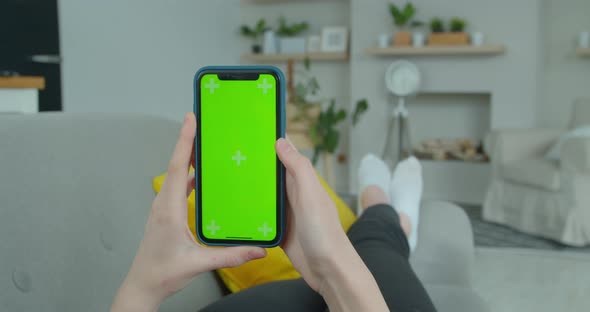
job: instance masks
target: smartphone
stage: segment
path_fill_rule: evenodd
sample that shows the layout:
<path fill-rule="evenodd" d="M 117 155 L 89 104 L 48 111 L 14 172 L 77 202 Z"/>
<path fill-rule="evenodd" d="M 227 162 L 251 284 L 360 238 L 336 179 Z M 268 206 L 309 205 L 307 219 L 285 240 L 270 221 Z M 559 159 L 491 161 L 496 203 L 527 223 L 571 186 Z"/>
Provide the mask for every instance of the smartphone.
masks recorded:
<path fill-rule="evenodd" d="M 211 66 L 198 69 L 194 79 L 194 110 L 197 121 L 197 128 L 195 140 L 195 215 L 197 234 L 201 242 L 207 245 L 220 246 L 250 245 L 273 248 L 282 242 L 285 225 L 285 170 L 275 151 L 275 141 L 285 135 L 285 77 L 278 68 L 270 66 Z"/>

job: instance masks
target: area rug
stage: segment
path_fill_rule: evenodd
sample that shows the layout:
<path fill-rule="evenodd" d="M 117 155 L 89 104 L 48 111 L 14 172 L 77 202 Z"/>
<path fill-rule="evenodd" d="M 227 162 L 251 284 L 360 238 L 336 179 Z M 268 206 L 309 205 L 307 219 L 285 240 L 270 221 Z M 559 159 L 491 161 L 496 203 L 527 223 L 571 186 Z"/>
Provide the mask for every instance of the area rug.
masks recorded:
<path fill-rule="evenodd" d="M 488 302 L 493 311 L 513 312 L 524 312 L 528 311 L 541 312 L 567 312 L 590 311 L 590 254 L 566 251 L 538 250 L 529 249 L 477 247 L 474 269 L 474 287 L 478 294 Z"/>
<path fill-rule="evenodd" d="M 555 250 L 581 252 L 590 253 L 590 246 L 580 248 L 567 246 L 555 241 L 523 233 L 506 226 L 488 222 L 483 220 L 480 206 L 470 206 L 457 204 L 463 208 L 469 217 L 473 228 L 475 246 L 492 247 L 530 248 L 534 249 Z"/>

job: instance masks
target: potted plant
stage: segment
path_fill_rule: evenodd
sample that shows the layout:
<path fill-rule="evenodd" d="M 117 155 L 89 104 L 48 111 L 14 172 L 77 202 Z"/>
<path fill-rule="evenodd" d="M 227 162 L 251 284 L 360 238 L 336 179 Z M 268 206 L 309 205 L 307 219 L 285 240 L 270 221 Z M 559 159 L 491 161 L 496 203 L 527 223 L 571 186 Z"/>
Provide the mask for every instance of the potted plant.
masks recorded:
<path fill-rule="evenodd" d="M 347 113 L 345 109 L 336 110 L 334 99 L 329 100 L 330 103 L 326 109 L 322 111 L 322 104 L 328 101 L 319 97 L 318 94 L 320 87 L 319 83 L 315 77 L 310 73 L 310 63 L 307 58 L 304 63 L 305 70 L 296 73 L 302 78 L 296 85 L 292 102 L 287 105 L 287 130 L 291 139 L 296 136 L 295 140 L 304 146 L 312 148 L 314 152 L 312 160 L 315 165 L 321 154 L 332 154 L 336 149 L 339 143 L 340 134 L 336 126 L 342 122 L 346 117 Z M 351 119 L 353 126 L 357 124 L 361 117 L 368 109 L 368 101 L 364 99 L 357 102 L 353 113 Z"/>
<path fill-rule="evenodd" d="M 289 25 L 284 17 L 279 17 L 279 26 L 276 32 L 279 37 L 279 52 L 287 54 L 296 53 L 305 53 L 305 41 L 306 41 L 304 37 L 299 37 L 297 36 L 307 30 L 309 26 L 307 22 L 294 23 Z"/>
<path fill-rule="evenodd" d="M 458 45 L 469 45 L 469 35 L 465 31 L 467 23 L 464 19 L 455 17 L 450 20 L 450 24 L 449 26 L 450 32 L 445 32 L 444 22 L 439 18 L 432 18 L 430 25 L 431 29 L 431 33 L 429 37 L 429 45 L 439 46 Z"/>
<path fill-rule="evenodd" d="M 261 44 L 260 39 L 262 34 L 268 29 L 266 26 L 266 22 L 264 19 L 260 19 L 253 28 L 247 25 L 243 25 L 240 27 L 240 31 L 243 36 L 251 39 L 254 41 L 252 47 L 252 52 L 258 54 L 256 53 L 261 53 L 262 47 L 261 49 Z"/>
<path fill-rule="evenodd" d="M 393 41 L 393 45 L 400 46 L 407 46 L 411 45 L 412 41 L 412 33 L 408 31 L 408 27 L 413 28 L 421 26 L 423 23 L 418 21 L 414 21 L 413 19 L 416 13 L 416 9 L 414 5 L 408 2 L 403 8 L 398 7 L 396 4 L 392 3 L 389 4 L 389 10 L 391 15 L 393 19 L 394 25 L 399 29 L 394 35 Z"/>
<path fill-rule="evenodd" d="M 413 30 L 412 35 L 412 46 L 415 47 L 422 47 L 425 45 L 426 41 L 426 37 L 422 29 L 425 23 L 424 23 L 420 21 L 413 21 L 410 25 Z"/>
<path fill-rule="evenodd" d="M 436 34 L 443 33 L 445 32 L 445 28 L 444 23 L 442 19 L 437 17 L 434 17 L 430 22 L 430 28 L 432 33 Z"/>

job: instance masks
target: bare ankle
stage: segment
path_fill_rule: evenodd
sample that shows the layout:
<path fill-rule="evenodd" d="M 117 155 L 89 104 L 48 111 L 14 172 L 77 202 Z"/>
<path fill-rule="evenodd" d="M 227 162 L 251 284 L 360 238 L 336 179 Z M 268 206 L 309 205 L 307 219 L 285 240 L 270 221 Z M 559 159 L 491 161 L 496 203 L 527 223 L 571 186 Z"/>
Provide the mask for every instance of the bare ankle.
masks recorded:
<path fill-rule="evenodd" d="M 385 204 L 389 205 L 390 203 L 388 196 L 381 188 L 375 185 L 370 185 L 362 190 L 361 197 L 361 206 L 364 211 L 369 207 L 381 204 Z"/>
<path fill-rule="evenodd" d="M 407 238 L 409 238 L 412 230 L 412 225 L 409 216 L 403 212 L 399 212 L 398 214 L 400 219 L 400 225 L 405 234 Z"/>

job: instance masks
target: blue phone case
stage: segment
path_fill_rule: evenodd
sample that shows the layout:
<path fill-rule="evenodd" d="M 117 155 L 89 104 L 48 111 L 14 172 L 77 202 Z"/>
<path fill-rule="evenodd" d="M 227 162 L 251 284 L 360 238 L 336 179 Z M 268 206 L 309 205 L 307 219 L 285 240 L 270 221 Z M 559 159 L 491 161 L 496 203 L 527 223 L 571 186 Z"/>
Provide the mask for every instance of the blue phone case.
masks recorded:
<path fill-rule="evenodd" d="M 280 69 L 274 66 L 268 66 L 206 66 L 201 68 L 196 72 L 193 80 L 194 96 L 194 114 L 198 115 L 198 104 L 197 100 L 198 90 L 198 80 L 202 73 L 209 72 L 233 70 L 242 71 L 271 71 L 276 74 L 279 79 L 280 123 L 281 123 L 280 136 L 285 138 L 286 120 L 285 112 L 286 94 L 286 81 L 284 75 Z M 197 211 L 195 211 L 195 226 L 198 239 L 203 243 L 209 246 L 237 246 L 242 245 L 257 246 L 267 248 L 276 247 L 282 243 L 284 236 L 286 223 L 285 192 L 285 167 L 281 164 L 278 176 L 278 180 L 280 192 L 278 198 L 280 206 L 280 232 L 277 233 L 278 239 L 275 243 L 269 244 L 250 244 L 245 240 L 243 244 L 239 243 L 213 243 L 207 242 L 201 237 L 199 229 L 199 220 Z M 198 191 L 199 187 L 195 187 L 195 210 L 199 209 L 198 204 Z M 195 135 L 195 164 L 199 163 L 198 154 L 196 150 L 197 146 L 197 138 Z"/>

